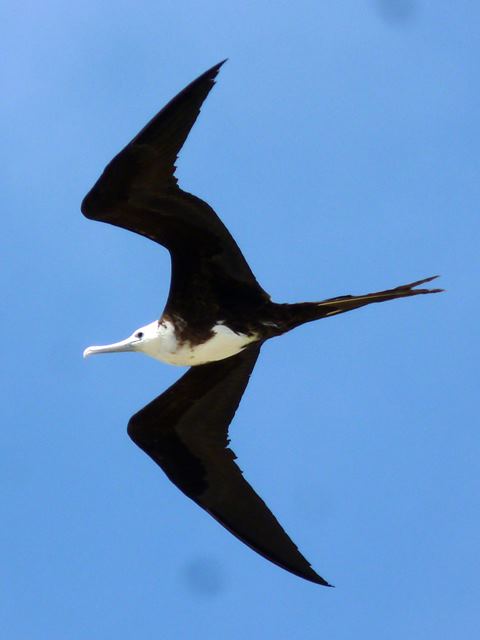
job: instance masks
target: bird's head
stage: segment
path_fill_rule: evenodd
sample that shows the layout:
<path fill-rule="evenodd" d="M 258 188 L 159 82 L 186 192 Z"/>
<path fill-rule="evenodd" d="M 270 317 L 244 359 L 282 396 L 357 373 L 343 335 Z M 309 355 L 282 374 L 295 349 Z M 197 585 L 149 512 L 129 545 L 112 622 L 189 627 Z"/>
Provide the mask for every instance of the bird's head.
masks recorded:
<path fill-rule="evenodd" d="M 148 352 L 151 345 L 152 341 L 158 339 L 159 333 L 159 323 L 157 320 L 137 329 L 127 338 L 118 342 L 107 345 L 97 346 L 91 346 L 85 349 L 82 356 L 85 358 L 93 354 L 103 353 L 124 352 L 131 351 Z"/>

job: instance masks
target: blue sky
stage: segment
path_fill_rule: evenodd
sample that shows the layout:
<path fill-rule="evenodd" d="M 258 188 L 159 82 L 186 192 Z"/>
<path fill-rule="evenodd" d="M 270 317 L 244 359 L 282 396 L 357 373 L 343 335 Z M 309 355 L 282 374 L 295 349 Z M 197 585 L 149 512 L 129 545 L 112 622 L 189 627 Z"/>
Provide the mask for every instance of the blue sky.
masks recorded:
<path fill-rule="evenodd" d="M 2 95 L 2 174 L 3 224 L 0 277 L 3 294 L 1 484 L 4 523 L 2 527 L 1 627 L 11 640 L 118 638 L 303 638 L 474 638 L 478 632 L 479 514 L 478 358 L 479 110 L 480 6 L 470 1 L 387 0 L 320 2 L 85 2 L 3 3 L 0 11 Z M 279 570 L 239 543 L 178 491 L 125 434 L 128 417 L 176 380 L 182 371 L 132 353 L 81 360 L 86 345 L 119 340 L 161 313 L 170 281 L 168 252 L 135 235 L 82 218 L 78 205 L 107 163 L 166 101 L 204 70 L 225 57 L 229 58 L 182 153 L 178 174 L 184 188 L 206 199 L 227 223 L 260 281 L 276 301 L 316 300 L 342 294 L 376 291 L 440 272 L 446 294 L 382 304 L 304 327 L 266 345 L 231 430 L 232 443 L 245 474 L 319 573 L 337 586 L 324 590 Z"/>

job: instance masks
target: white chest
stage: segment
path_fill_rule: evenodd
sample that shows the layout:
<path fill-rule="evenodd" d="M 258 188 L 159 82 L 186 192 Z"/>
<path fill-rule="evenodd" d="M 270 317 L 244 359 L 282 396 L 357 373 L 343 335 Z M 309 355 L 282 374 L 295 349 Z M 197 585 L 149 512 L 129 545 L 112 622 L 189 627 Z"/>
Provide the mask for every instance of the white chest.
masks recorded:
<path fill-rule="evenodd" d="M 213 327 L 213 336 L 203 343 L 199 345 L 192 346 L 188 341 L 180 343 L 176 340 L 173 324 L 164 320 L 158 326 L 157 335 L 143 344 L 141 349 L 145 354 L 172 365 L 185 366 L 192 366 L 225 359 L 238 353 L 247 345 L 255 341 L 256 337 L 236 333 L 221 323 Z"/>

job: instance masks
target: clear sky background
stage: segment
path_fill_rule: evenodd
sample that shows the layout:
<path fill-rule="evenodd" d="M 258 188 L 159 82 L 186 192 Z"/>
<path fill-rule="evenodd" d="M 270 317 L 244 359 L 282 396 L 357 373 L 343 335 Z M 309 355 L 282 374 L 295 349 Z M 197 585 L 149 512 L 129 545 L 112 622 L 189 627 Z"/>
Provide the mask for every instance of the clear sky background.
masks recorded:
<path fill-rule="evenodd" d="M 309 640 L 476 638 L 479 626 L 479 471 L 478 376 L 480 145 L 479 38 L 480 4 L 466 0 L 212 1 L 40 2 L 3 2 L 0 12 L 2 110 L 1 177 L 2 402 L 0 486 L 2 498 L 0 628 L 8 640 L 298 638 Z M 261 283 L 277 301 L 301 301 L 378 290 L 439 273 L 445 294 L 382 304 L 307 326 L 266 345 L 231 429 L 233 445 L 245 474 L 316 569 L 337 588 L 323 589 L 286 573 L 250 551 L 180 493 L 125 434 L 128 418 L 183 373 L 134 353 L 81 359 L 86 345 L 117 341 L 161 314 L 170 282 L 168 252 L 133 234 L 82 218 L 79 203 L 110 160 L 166 101 L 204 70 L 225 57 L 229 58 L 182 153 L 178 174 L 183 187 L 209 201 L 232 231 Z"/>

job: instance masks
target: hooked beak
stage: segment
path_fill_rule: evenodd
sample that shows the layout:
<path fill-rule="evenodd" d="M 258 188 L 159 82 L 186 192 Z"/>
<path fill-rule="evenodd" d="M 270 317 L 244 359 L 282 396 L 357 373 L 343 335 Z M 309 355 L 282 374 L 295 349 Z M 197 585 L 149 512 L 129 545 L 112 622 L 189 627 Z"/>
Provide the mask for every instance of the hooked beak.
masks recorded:
<path fill-rule="evenodd" d="M 93 354 L 104 353 L 135 351 L 134 344 L 140 340 L 130 337 L 126 339 L 109 345 L 97 346 L 92 346 L 85 349 L 83 353 L 83 357 L 85 358 Z"/>

